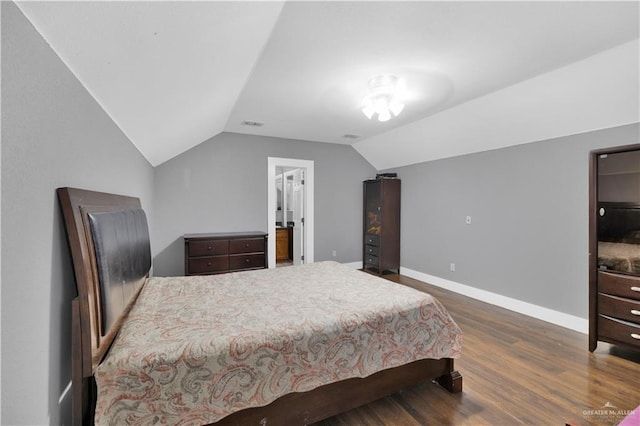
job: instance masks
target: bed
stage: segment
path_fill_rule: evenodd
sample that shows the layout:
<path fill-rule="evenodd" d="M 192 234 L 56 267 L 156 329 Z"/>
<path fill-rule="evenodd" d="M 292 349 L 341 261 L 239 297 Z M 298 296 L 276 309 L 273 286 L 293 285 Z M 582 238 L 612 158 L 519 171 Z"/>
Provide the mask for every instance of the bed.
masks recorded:
<path fill-rule="evenodd" d="M 462 378 L 454 367 L 454 359 L 460 357 L 462 336 L 458 327 L 438 301 L 426 294 L 333 262 L 321 262 L 309 265 L 210 276 L 150 278 L 151 258 L 146 217 L 137 198 L 62 187 L 58 191 L 72 256 L 78 296 L 72 303 L 73 424 L 258 424 L 310 424 L 428 380 L 434 380 L 451 392 L 462 392 Z"/>

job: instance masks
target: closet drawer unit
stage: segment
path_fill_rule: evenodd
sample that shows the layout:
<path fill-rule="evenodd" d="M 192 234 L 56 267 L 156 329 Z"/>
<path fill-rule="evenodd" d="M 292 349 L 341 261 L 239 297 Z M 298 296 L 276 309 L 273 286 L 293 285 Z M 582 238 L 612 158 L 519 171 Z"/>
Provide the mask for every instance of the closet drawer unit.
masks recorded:
<path fill-rule="evenodd" d="M 640 348 L 640 324 L 620 320 L 606 316 L 600 315 L 598 319 L 598 333 L 600 340 L 604 340 L 613 343 L 618 343 Z"/>
<path fill-rule="evenodd" d="M 363 215 L 362 219 L 363 231 L 363 244 L 362 248 L 363 270 L 380 275 L 390 271 L 399 273 L 400 269 L 400 204 L 401 180 L 394 174 L 377 174 L 375 179 L 370 179 L 363 181 Z"/>
<path fill-rule="evenodd" d="M 255 253 L 259 252 L 264 253 L 265 251 L 265 241 L 264 237 L 259 239 L 247 239 L 229 240 L 229 254 L 248 253 Z"/>
<path fill-rule="evenodd" d="M 190 275 L 205 274 L 211 274 L 227 272 L 229 268 L 229 256 L 215 256 L 213 257 L 201 257 L 190 259 L 188 261 L 188 269 Z"/>
<path fill-rule="evenodd" d="M 632 299 L 636 300 L 640 300 L 640 277 L 633 276 L 599 271 L 598 274 L 598 291 L 600 292 Z"/>
<path fill-rule="evenodd" d="M 248 269 L 255 269 L 264 268 L 265 262 L 265 254 L 239 254 L 237 255 L 229 255 L 229 269 L 232 271 Z"/>
<path fill-rule="evenodd" d="M 229 240 L 204 240 L 202 241 L 191 241 L 188 247 L 188 256 L 192 257 L 209 256 L 224 255 L 228 254 L 229 246 Z"/>
<path fill-rule="evenodd" d="M 365 233 L 364 239 L 364 243 L 368 245 L 372 245 L 378 247 L 380 246 L 380 238 L 378 235 L 366 234 Z"/>
<path fill-rule="evenodd" d="M 184 236 L 185 249 L 184 254 L 185 275 L 194 275 L 217 274 L 243 270 L 267 268 L 267 234 L 263 232 L 234 232 L 226 233 L 188 234 Z"/>
<path fill-rule="evenodd" d="M 598 299 L 599 312 L 600 314 L 636 323 L 640 323 L 640 301 L 613 296 L 600 293 Z"/>

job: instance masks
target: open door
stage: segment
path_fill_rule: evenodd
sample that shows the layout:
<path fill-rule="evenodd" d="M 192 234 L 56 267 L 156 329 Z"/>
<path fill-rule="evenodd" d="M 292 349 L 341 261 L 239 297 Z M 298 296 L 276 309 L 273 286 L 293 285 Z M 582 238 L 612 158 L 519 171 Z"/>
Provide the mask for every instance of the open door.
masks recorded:
<path fill-rule="evenodd" d="M 314 231 L 313 220 L 314 198 L 313 192 L 314 172 L 314 162 L 309 160 L 268 157 L 268 198 L 267 227 L 269 235 L 268 240 L 268 264 L 270 269 L 276 266 L 276 226 L 288 226 L 290 221 L 293 226 L 293 264 L 314 263 Z M 278 202 L 278 188 L 282 193 L 286 187 L 291 188 L 290 197 L 284 196 L 282 201 Z M 280 185 L 275 184 L 279 181 Z"/>
<path fill-rule="evenodd" d="M 305 263 L 304 250 L 304 238 L 305 234 L 304 229 L 304 214 L 305 210 L 304 205 L 304 169 L 296 169 L 291 172 L 293 177 L 291 191 L 292 189 L 292 206 L 294 227 L 293 228 L 293 263 L 296 265 Z"/>

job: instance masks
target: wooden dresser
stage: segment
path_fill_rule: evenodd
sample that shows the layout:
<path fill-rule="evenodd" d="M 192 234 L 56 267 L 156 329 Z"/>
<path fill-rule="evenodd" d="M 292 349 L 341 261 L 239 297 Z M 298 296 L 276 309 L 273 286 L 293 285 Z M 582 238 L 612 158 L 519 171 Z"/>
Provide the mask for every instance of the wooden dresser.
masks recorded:
<path fill-rule="evenodd" d="M 184 235 L 185 253 L 185 275 L 206 275 L 256 269 L 263 269 L 268 267 L 267 248 L 267 234 L 263 232 L 234 232 L 232 233 L 212 233 L 190 234 Z"/>
<path fill-rule="evenodd" d="M 635 276 L 599 271 L 598 276 L 598 298 L 597 339 L 611 343 L 618 344 L 640 348 L 640 276 Z"/>
<path fill-rule="evenodd" d="M 401 180 L 396 178 L 379 178 L 377 179 L 364 181 L 363 254 L 363 270 L 372 272 L 381 275 L 386 271 L 393 270 L 399 273 L 400 263 L 400 196 Z"/>
<path fill-rule="evenodd" d="M 589 245 L 589 351 L 595 351 L 598 341 L 640 349 L 640 144 L 591 151 L 590 178 Z"/>

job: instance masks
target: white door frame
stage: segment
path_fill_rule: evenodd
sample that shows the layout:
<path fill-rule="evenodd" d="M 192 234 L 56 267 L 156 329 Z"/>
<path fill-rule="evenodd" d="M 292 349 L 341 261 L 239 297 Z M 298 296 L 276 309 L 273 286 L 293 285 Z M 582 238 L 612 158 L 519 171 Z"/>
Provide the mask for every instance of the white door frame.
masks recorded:
<path fill-rule="evenodd" d="M 275 182 L 276 178 L 276 167 L 287 167 L 302 168 L 306 169 L 305 178 L 305 188 L 304 192 L 305 204 L 305 212 L 304 241 L 305 247 L 304 251 L 305 257 L 304 263 L 314 263 L 314 161 L 286 158 L 268 157 L 268 176 L 267 183 L 268 187 L 267 218 L 268 222 L 267 227 L 269 235 L 268 242 L 268 267 L 273 269 L 276 265 L 275 243 L 276 239 L 276 219 L 275 215 L 277 203 Z"/>
<path fill-rule="evenodd" d="M 293 229 L 293 261 L 294 265 L 303 263 L 305 246 L 304 245 L 304 223 L 301 219 L 305 218 L 304 193 L 305 186 L 304 181 L 305 169 L 300 168 L 296 168 L 285 174 L 286 175 L 292 174 L 292 186 L 291 191 L 293 219 L 295 226 Z"/>

